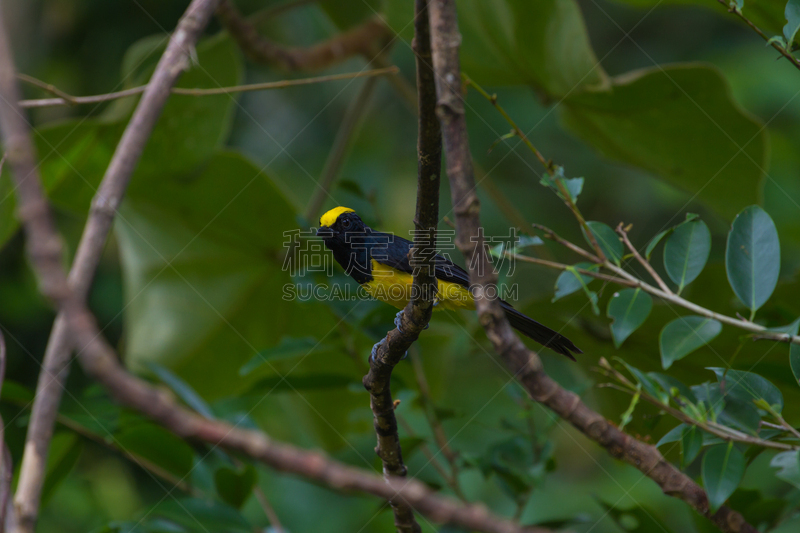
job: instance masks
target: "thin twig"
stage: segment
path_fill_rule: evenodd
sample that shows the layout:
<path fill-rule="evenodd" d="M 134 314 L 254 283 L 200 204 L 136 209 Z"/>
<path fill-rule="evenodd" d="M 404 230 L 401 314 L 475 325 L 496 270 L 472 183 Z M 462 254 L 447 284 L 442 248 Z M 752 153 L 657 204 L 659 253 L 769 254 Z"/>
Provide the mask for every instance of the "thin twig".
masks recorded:
<path fill-rule="evenodd" d="M 795 437 L 800 438 L 800 431 L 799 431 L 785 420 L 780 414 L 775 413 L 774 415 L 775 417 L 785 429 L 795 436 Z"/>
<path fill-rule="evenodd" d="M 211 17 L 218 0 L 193 0 L 178 24 L 118 145 L 91 205 L 89 216 L 78 246 L 68 282 L 68 289 L 74 292 L 73 306 L 80 312 L 87 295 L 115 214 L 147 141 L 178 77 L 189 65 L 189 54 Z M 64 309 L 59 309 L 47 346 L 37 386 L 14 502 L 18 512 L 21 532 L 32 533 L 35 528 L 46 467 L 48 449 L 63 389 L 68 375 L 71 350 L 75 346 L 85 347 L 73 340 Z M 27 123 L 19 108 L 11 103 L 19 100 L 8 43 L 4 42 L 6 54 L 5 91 L 7 96 L 14 95 L 14 101 L 4 101 L 6 146 L 11 160 L 11 147 L 16 146 L 15 169 L 24 182 L 19 191 L 20 197 L 26 192 L 30 204 L 43 213 L 21 211 L 21 220 L 32 219 L 28 224 L 37 224 L 38 239 L 29 233 L 28 245 L 31 253 L 36 259 L 47 262 L 50 273 L 42 279 L 57 280 L 61 269 L 60 243 L 49 219 L 47 205 L 41 194 Z M 43 292 L 57 301 L 66 299 L 63 287 L 42 287 Z M 94 321 L 87 312 L 81 320 Z M 94 342 L 90 339 L 83 344 Z"/>
<path fill-rule="evenodd" d="M 253 24 L 242 16 L 230 0 L 220 0 L 216 14 L 229 33 L 248 57 L 255 62 L 273 65 L 288 71 L 311 71 L 326 68 L 357 55 L 362 55 L 371 59 L 395 36 L 380 17 L 376 16 L 328 40 L 309 47 L 295 47 L 278 45 L 261 36 Z"/>
<path fill-rule="evenodd" d="M 563 271 L 573 268 L 578 273 L 606 281 L 634 288 L 640 287 L 640 284 L 623 278 L 611 276 L 600 272 L 575 267 L 565 264 L 529 256 L 525 256 L 505 251 L 505 256 L 520 261 L 536 264 Z"/>
<path fill-rule="evenodd" d="M 716 0 L 721 4 L 726 7 L 729 12 L 734 14 L 742 20 L 770 45 L 793 64 L 798 69 L 800 69 L 800 61 L 792 55 L 790 51 L 773 40 L 771 41 L 767 35 L 742 13 L 741 9 L 730 3 L 726 0 Z M 788 43 L 788 47 L 792 47 L 792 43 Z"/>
<path fill-rule="evenodd" d="M 672 295 L 673 293 L 668 286 L 658 274 L 649 262 L 644 259 L 638 251 L 632 244 L 627 233 L 623 227 L 623 223 L 621 221 L 617 226 L 616 231 L 621 237 L 624 243 L 632 253 L 637 260 L 645 269 L 656 282 L 663 291 Z"/>
<path fill-rule="evenodd" d="M 197 97 L 232 94 L 246 92 L 279 89 L 340 80 L 360 78 L 370 78 L 386 75 L 396 75 L 400 70 L 395 66 L 363 71 L 290 80 L 241 85 L 229 87 L 211 88 L 180 88 L 174 87 L 170 90 L 172 94 Z M 60 98 L 25 100 L 18 102 L 21 108 L 36 108 L 56 106 L 88 104 L 99 103 L 142 94 L 147 88 L 147 84 L 129 89 L 105 94 L 89 96 L 71 96 L 59 90 Z M 24 80 L 30 82 L 36 78 L 26 76 Z M 44 83 L 36 80 L 38 86 Z"/>
<path fill-rule="evenodd" d="M 447 471 L 437 456 L 431 449 L 425 441 L 420 444 L 420 449 L 427 459 L 437 472 L 445 483 L 452 488 L 453 478 Z M 408 421 L 401 415 L 397 414 L 397 418 L 398 422 L 405 432 L 411 437 L 415 437 L 417 435 Z"/>
<path fill-rule="evenodd" d="M 346 154 L 368 108 L 369 101 L 373 95 L 377 82 L 377 78 L 370 78 L 363 83 L 357 95 L 350 103 L 341 122 L 321 175 L 306 209 L 305 218 L 309 223 L 314 224 L 326 199 L 330 196 L 330 190 L 340 170 Z"/>
<path fill-rule="evenodd" d="M 733 533 L 756 533 L 756 529 L 738 513 L 723 505 L 713 515 L 709 510 L 708 496 L 700 486 L 665 460 L 657 449 L 624 433 L 581 401 L 578 395 L 565 389 L 547 375 L 537 354 L 527 348 L 513 331 L 497 299 L 483 297 L 496 283 L 496 277 L 486 252 L 480 225 L 480 208 L 476 191 L 463 104 L 460 99 L 459 54 L 460 35 L 458 31 L 455 0 L 430 0 L 434 70 L 436 74 L 438 98 L 449 180 L 457 227 L 456 243 L 470 268 L 470 278 L 480 322 L 496 352 L 534 400 L 541 403 L 606 449 L 612 456 L 626 461 L 658 484 L 666 494 L 680 498 L 711 520 L 723 531 Z"/>

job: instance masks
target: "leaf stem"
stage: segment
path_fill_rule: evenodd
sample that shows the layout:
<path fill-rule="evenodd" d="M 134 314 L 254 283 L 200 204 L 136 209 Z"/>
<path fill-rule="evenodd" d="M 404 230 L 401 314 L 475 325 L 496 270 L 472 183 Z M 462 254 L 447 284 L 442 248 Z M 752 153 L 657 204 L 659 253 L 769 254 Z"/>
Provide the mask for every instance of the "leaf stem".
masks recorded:
<path fill-rule="evenodd" d="M 782 46 L 775 41 L 770 39 L 764 32 L 742 13 L 741 9 L 735 6 L 731 6 L 726 0 L 716 0 L 721 4 L 726 7 L 728 11 L 742 20 L 771 46 L 792 63 L 796 68 L 800 70 L 800 61 L 794 57 L 786 47 Z M 788 43 L 791 48 L 792 43 Z"/>
<path fill-rule="evenodd" d="M 673 293 L 668 286 L 658 274 L 649 262 L 644 259 L 638 251 L 632 244 L 627 233 L 623 227 L 623 223 L 620 222 L 615 230 L 622 238 L 623 242 L 637 260 L 647 271 L 663 291 L 669 294 L 673 294 Z"/>

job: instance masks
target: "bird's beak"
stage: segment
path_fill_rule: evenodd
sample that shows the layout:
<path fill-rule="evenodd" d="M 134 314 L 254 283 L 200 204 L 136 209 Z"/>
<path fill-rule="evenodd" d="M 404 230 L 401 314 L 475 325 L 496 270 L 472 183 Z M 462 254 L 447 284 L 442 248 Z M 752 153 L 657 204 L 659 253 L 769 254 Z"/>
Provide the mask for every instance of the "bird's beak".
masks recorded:
<path fill-rule="evenodd" d="M 326 226 L 321 226 L 317 231 L 316 235 L 324 239 L 333 237 L 333 231 L 330 227 Z"/>

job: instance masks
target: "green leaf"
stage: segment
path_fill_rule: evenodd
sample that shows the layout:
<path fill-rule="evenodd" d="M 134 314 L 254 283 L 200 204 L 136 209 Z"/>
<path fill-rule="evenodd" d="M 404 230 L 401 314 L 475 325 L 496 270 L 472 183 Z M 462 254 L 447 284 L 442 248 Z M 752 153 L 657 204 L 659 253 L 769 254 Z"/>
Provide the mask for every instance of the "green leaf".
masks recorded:
<path fill-rule="evenodd" d="M 725 217 L 731 218 L 761 193 L 762 168 L 767 167 L 767 134 L 760 122 L 745 111 L 733 100 L 727 81 L 716 68 L 702 64 L 660 66 L 627 73 L 614 79 L 610 87 L 602 90 L 586 90 L 573 92 L 559 107 L 563 121 L 567 127 L 606 156 L 647 170 L 674 186 L 694 195 Z"/>
<path fill-rule="evenodd" d="M 786 39 L 787 47 L 791 47 L 800 28 L 800 0 L 788 0 L 785 9 L 785 17 L 787 22 L 783 29 L 783 34 Z"/>
<path fill-rule="evenodd" d="M 190 407 L 199 414 L 209 419 L 214 419 L 216 418 L 207 402 L 201 397 L 183 380 L 168 369 L 156 363 L 152 362 L 146 365 L 156 376 L 174 392 Z"/>
<path fill-rule="evenodd" d="M 741 481 L 746 468 L 744 455 L 731 442 L 727 444 L 721 444 L 710 447 L 704 455 L 702 463 L 702 477 L 704 486 L 708 495 L 710 511 L 714 513 L 719 509 L 736 489 Z"/>
<path fill-rule="evenodd" d="M 638 328 L 644 323 L 652 308 L 652 298 L 640 289 L 627 288 L 614 294 L 609 301 L 606 315 L 614 321 L 610 327 L 614 343 L 617 348 Z"/>
<path fill-rule="evenodd" d="M 555 284 L 555 294 L 552 301 L 554 302 L 561 298 L 588 286 L 595 278 L 585 274 L 578 273 L 575 269 L 579 269 L 589 271 L 596 271 L 600 268 L 598 265 L 586 262 L 582 262 L 574 265 L 571 269 L 563 270 L 558 277 Z"/>
<path fill-rule="evenodd" d="M 761 418 L 760 414 L 752 402 L 745 401 L 738 397 L 727 395 L 723 395 L 724 399 L 724 407 L 721 412 L 717 415 L 717 422 L 727 426 L 742 430 L 753 435 L 758 435 Z"/>
<path fill-rule="evenodd" d="M 737 297 L 750 309 L 752 314 L 768 300 L 777 284 L 780 268 L 780 246 L 777 231 L 771 217 L 757 205 L 747 207 L 735 217 L 727 240 L 726 261 L 726 269 L 729 282 Z"/>
<path fill-rule="evenodd" d="M 304 337 L 300 338 L 284 337 L 277 345 L 271 348 L 261 351 L 241 367 L 238 375 L 245 376 L 262 366 L 274 360 L 285 359 L 301 356 L 305 356 L 313 353 L 321 353 L 330 347 L 321 345 L 320 341 L 312 337 Z"/>
<path fill-rule="evenodd" d="M 222 500 L 233 507 L 239 509 L 247 500 L 252 493 L 257 480 L 257 473 L 255 468 L 252 464 L 247 464 L 237 469 L 224 466 L 217 469 L 214 474 L 214 481 L 217 492 Z"/>
<path fill-rule="evenodd" d="M 656 447 L 660 447 L 665 444 L 677 442 L 681 441 L 684 431 L 688 426 L 682 423 L 669 431 L 657 442 Z"/>
<path fill-rule="evenodd" d="M 651 255 L 655 248 L 662 239 L 667 236 L 672 234 L 676 228 L 687 222 L 693 221 L 699 218 L 699 215 L 691 213 L 687 213 L 685 222 L 662 231 L 652 238 L 648 244 L 645 253 L 645 257 L 649 260 Z"/>
<path fill-rule="evenodd" d="M 663 403 L 667 403 L 669 400 L 668 392 L 663 389 L 657 381 L 653 379 L 645 373 L 629 364 L 620 358 L 615 356 L 614 360 L 621 362 L 636 380 L 637 384 L 641 385 L 647 393 L 656 398 Z"/>
<path fill-rule="evenodd" d="M 706 263 L 711 249 L 711 235 L 705 223 L 700 220 L 680 224 L 666 241 L 664 249 L 664 266 L 671 280 L 677 284 L 679 294 L 685 286 L 693 281 L 700 274 Z"/>
<path fill-rule="evenodd" d="M 653 237 L 648 244 L 645 251 L 645 258 L 649 261 L 651 254 L 662 239 L 669 234 L 674 231 L 675 228 L 670 228 L 660 232 Z"/>
<path fill-rule="evenodd" d="M 800 489 L 800 451 L 795 450 L 782 452 L 774 456 L 769 465 L 780 470 L 776 474 L 777 477 L 793 485 Z"/>
<path fill-rule="evenodd" d="M 755 373 L 716 367 L 709 367 L 717 376 L 721 389 L 726 396 L 733 396 L 752 405 L 755 400 L 763 399 L 779 413 L 783 410 L 784 399 L 780 390 L 765 378 Z"/>
<path fill-rule="evenodd" d="M 120 248 L 126 299 L 125 340 L 126 363 L 138 371 L 148 362 L 156 362 L 172 370 L 208 401 L 248 386 L 254 379 L 242 379 L 238 369 L 258 351 L 255 347 L 274 346 L 285 336 L 307 336 L 311 332 L 327 333 L 335 323 L 323 304 L 286 298 L 285 287 L 291 285 L 290 273 L 283 270 L 285 232 L 298 231 L 294 223 L 294 211 L 275 186 L 248 160 L 232 152 L 214 154 L 199 173 L 170 178 L 165 176 L 145 189 L 131 189 L 121 209 L 121 217 L 115 227 Z M 326 371 L 334 366 L 334 361 L 319 361 Z M 220 187 L 220 176 L 225 176 L 225 187 Z"/>
<path fill-rule="evenodd" d="M 458 0 L 459 29 L 463 37 L 461 48 L 462 70 L 479 83 L 496 86 L 524 84 L 532 86 L 553 97 L 563 96 L 584 87 L 601 86 L 607 83 L 607 77 L 594 54 L 578 4 L 572 0 L 543 0 L 532 3 L 526 0 Z M 411 20 L 412 14 L 399 27 Z"/>
<path fill-rule="evenodd" d="M 195 498 L 168 498 L 157 505 L 151 512 L 154 516 L 165 518 L 192 532 L 198 530 L 202 532 L 237 533 L 252 533 L 255 529 L 236 509 L 218 501 Z M 203 529 L 197 528 L 199 523 Z"/>
<path fill-rule="evenodd" d="M 713 340 L 721 332 L 722 324 L 715 320 L 698 316 L 684 316 L 676 319 L 667 324 L 661 331 L 659 338 L 662 367 L 666 370 L 676 361 L 682 358 Z"/>
<path fill-rule="evenodd" d="M 81 216 L 85 215 L 132 112 L 135 99 L 126 99 L 109 107 L 100 118 L 84 118 L 49 124 L 37 129 L 34 137 L 43 185 L 54 204 Z M 148 188 L 151 183 L 169 176 L 179 177 L 201 166 L 226 139 L 232 122 L 235 99 L 228 95 L 198 97 L 174 95 L 169 98 L 149 139 L 131 180 L 130 191 Z M 243 77 L 243 65 L 238 47 L 223 34 L 202 41 L 196 46 L 197 63 L 181 75 L 177 87 L 214 88 L 239 84 Z M 129 64 L 123 67 L 123 77 L 146 83 L 160 54 L 153 53 L 163 48 L 166 41 L 162 34 L 145 38 L 131 46 L 125 57 Z M 18 224 L 13 214 L 15 202 L 11 190 L 9 164 L 5 166 L 0 179 L 0 247 L 16 230 Z M 146 56 L 150 58 L 133 73 L 133 65 L 141 63 Z"/>
<path fill-rule="evenodd" d="M 683 430 L 681 436 L 681 442 L 682 464 L 684 467 L 692 463 L 699 454 L 702 448 L 703 442 L 703 431 L 695 426 L 686 426 Z"/>
<path fill-rule="evenodd" d="M 114 442 L 124 452 L 133 454 L 148 461 L 172 474 L 181 480 L 191 472 L 194 462 L 194 451 L 188 444 L 165 429 L 150 423 L 143 423 L 138 425 L 126 428 L 114 436 Z"/>
<path fill-rule="evenodd" d="M 672 389 L 676 389 L 676 392 L 686 400 L 692 403 L 696 403 L 697 399 L 690 388 L 673 376 L 655 372 L 648 372 L 647 376 L 656 381 L 661 387 L 665 391 L 671 396 Z"/>
<path fill-rule="evenodd" d="M 49 446 L 45 479 L 42 490 L 42 502 L 46 503 L 54 493 L 58 486 L 63 481 L 76 465 L 83 450 L 83 441 L 75 434 L 71 432 L 57 432 L 53 437 Z"/>
<path fill-rule="evenodd" d="M 613 262 L 619 265 L 624 252 L 623 245 L 619 237 L 613 229 L 607 225 L 600 222 L 592 221 L 587 221 L 587 225 L 589 229 L 594 236 L 599 246 L 608 259 Z M 584 230 L 584 237 L 589 245 L 591 242 Z"/>
<path fill-rule="evenodd" d="M 624 430 L 625 426 L 632 420 L 635 409 L 639 402 L 641 393 L 639 389 L 632 397 L 631 401 L 626 411 L 622 413 L 621 417 L 621 421 L 619 427 L 620 431 Z"/>
<path fill-rule="evenodd" d="M 578 197 L 583 190 L 584 178 L 580 177 L 574 178 L 565 178 L 564 167 L 555 165 L 555 176 L 548 173 L 544 173 L 539 182 L 553 191 L 561 198 L 567 200 L 561 188 L 565 189 L 569 198 L 573 203 L 577 202 Z"/>
<path fill-rule="evenodd" d="M 236 100 L 229 95 L 196 97 L 173 95 L 167 102 L 149 139 L 131 180 L 129 195 L 148 188 L 150 184 L 168 177 L 180 177 L 196 169 L 212 156 L 216 148 L 224 144 L 230 130 Z M 77 213 L 85 213 L 110 160 L 129 116 L 133 109 L 130 105 L 127 113 L 110 119 L 104 115 L 103 119 L 71 121 L 43 128 L 37 146 L 41 154 L 51 154 L 43 158 L 42 177 L 55 203 Z M 213 88 L 236 85 L 242 81 L 243 68 L 240 54 L 235 44 L 223 35 L 204 40 L 197 46 L 198 64 L 182 74 L 176 86 L 194 88 Z M 139 81 L 146 82 L 155 66 L 154 62 L 137 76 Z M 51 146 L 58 146 L 58 153 L 54 155 Z"/>

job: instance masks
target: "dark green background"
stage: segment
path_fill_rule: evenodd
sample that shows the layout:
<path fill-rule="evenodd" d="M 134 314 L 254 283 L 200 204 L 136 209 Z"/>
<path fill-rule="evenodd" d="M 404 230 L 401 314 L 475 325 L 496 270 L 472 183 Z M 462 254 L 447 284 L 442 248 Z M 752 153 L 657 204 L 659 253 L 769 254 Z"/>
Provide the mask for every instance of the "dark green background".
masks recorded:
<path fill-rule="evenodd" d="M 210 403 L 215 415 L 258 426 L 275 437 L 379 473 L 368 399 L 360 384 L 370 346 L 390 327 L 393 310 L 372 302 L 334 304 L 283 301 L 283 232 L 299 227 L 344 113 L 364 79 L 228 97 L 172 97 L 136 171 L 89 300 L 105 333 L 132 368 L 152 378 L 149 362 L 169 367 Z M 657 232 L 698 212 L 713 235 L 709 265 L 683 293 L 691 301 L 726 314 L 748 314 L 727 283 L 724 264 L 725 239 L 734 215 L 747 205 L 760 203 L 777 224 L 782 246 L 780 285 L 757 318 L 769 327 L 787 324 L 800 316 L 800 190 L 798 153 L 800 73 L 716 2 L 460 0 L 463 71 L 493 93 L 542 153 L 564 167 L 568 177 L 586 177 L 579 204 L 588 220 L 632 223 L 631 237 L 641 248 Z M 539 406 L 520 407 L 518 389 L 494 356 L 473 314 L 439 313 L 417 346 L 451 445 L 465 459 L 461 482 L 468 497 L 507 517 L 515 513 L 514 496 L 534 487 L 521 518 L 527 523 L 578 518 L 573 531 L 619 532 L 618 520 L 637 531 L 706 531 L 683 503 L 667 497 L 639 472 L 618 462 Z M 253 496 L 246 500 L 240 514 L 215 499 L 214 473 L 227 459 L 200 446 L 183 444 L 129 412 L 118 412 L 76 366 L 70 377 L 53 451 L 53 467 L 39 531 L 88 531 L 113 521 L 142 522 L 135 531 L 163 531 L 153 518 L 168 517 L 188 530 L 207 531 L 248 530 L 268 523 Z M 3 3 L 19 69 L 75 95 L 106 93 L 145 81 L 186 1 L 19 0 Z M 629 401 L 623 394 L 593 386 L 605 380 L 592 370 L 600 357 L 619 356 L 642 370 L 661 370 L 657 336 L 664 324 L 688 312 L 656 302 L 648 321 L 615 350 L 604 311 L 615 287 L 603 288 L 597 317 L 580 292 L 551 303 L 557 272 L 519 263 L 510 282 L 520 284 L 518 307 L 570 337 L 585 353 L 576 364 L 544 352 L 548 372 L 616 422 Z M 370 100 L 326 206 L 350 205 L 371 225 L 405 235 L 412 226 L 416 187 L 416 121 L 407 104 L 384 79 Z M 72 254 L 89 204 L 134 103 L 131 99 L 106 106 L 33 110 L 42 173 Z M 7 170 L 0 179 L 0 240 L 0 323 L 10 351 L 2 412 L 15 464 L 21 459 L 30 391 L 34 386 L 54 313 L 37 292 L 13 218 Z M 542 167 L 516 137 L 494 145 L 510 128 L 486 100 L 469 90 L 466 101 L 471 148 L 480 173 L 530 222 L 542 223 L 581 243 L 580 230 L 563 204 L 539 182 Z M 258 467 L 258 481 L 289 531 L 389 531 L 392 514 L 374 498 L 341 494 Z M 390 53 L 404 80 L 413 84 L 411 0 L 307 5 L 260 25 L 264 34 L 284 44 L 311 44 L 379 10 L 399 36 Z M 214 87 L 305 76 L 249 63 L 213 22 L 197 51 L 199 64 L 181 78 L 182 87 Z M 797 385 L 788 367 L 788 346 L 746 341 L 732 366 L 761 373 L 784 391 L 786 419 L 798 423 Z M 712 343 L 673 365 L 669 373 L 691 385 L 716 378 L 704 367 L 727 367 L 743 333 L 726 327 Z M 432 442 L 409 361 L 400 364 L 393 387 L 403 416 L 421 439 Z M 799 491 L 776 477 L 765 453 L 750 466 L 742 486 L 794 503 Z M 125 458 L 118 449 L 133 450 L 195 486 L 218 507 L 209 508 Z M 646 407 L 636 410 L 628 431 L 655 442 L 676 423 Z M 779 34 L 784 22 L 781 2 L 745 4 L 745 11 L 770 35 Z M 479 186 L 487 235 L 507 235 L 509 214 Z M 242 378 L 238 369 L 259 352 L 308 336 L 320 342 L 317 348 L 272 350 L 269 364 Z M 411 438 L 405 454 L 411 475 L 437 486 L 443 483 Z M 532 460 L 530 421 L 540 447 L 554 447 L 552 462 Z M 572 264 L 579 259 L 548 243 L 546 254 Z M 329 71 L 350 73 L 366 66 L 356 57 Z M 271 2 L 237 1 L 245 14 L 269 6 Z M 443 185 L 440 213 L 450 216 L 449 188 Z M 678 446 L 666 445 L 661 451 L 678 462 Z M 699 459 L 687 467 L 689 475 L 700 476 Z M 793 531 L 798 521 L 787 520 L 779 531 Z M 47 95 L 25 86 L 27 98 Z M 660 249 L 652 261 L 663 274 Z M 232 486 L 248 486 L 247 472 Z"/>

